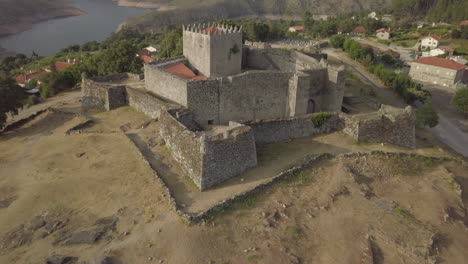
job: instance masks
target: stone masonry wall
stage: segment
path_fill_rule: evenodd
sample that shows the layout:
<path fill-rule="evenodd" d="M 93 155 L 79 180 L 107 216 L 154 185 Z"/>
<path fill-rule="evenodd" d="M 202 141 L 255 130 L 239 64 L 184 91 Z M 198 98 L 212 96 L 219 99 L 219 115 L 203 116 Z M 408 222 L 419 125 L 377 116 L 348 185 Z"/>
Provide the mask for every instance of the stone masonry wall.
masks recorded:
<path fill-rule="evenodd" d="M 204 164 L 201 190 L 214 186 L 242 173 L 246 170 L 257 166 L 257 155 L 254 135 L 251 128 L 234 122 L 230 122 L 229 129 L 222 134 L 214 137 L 207 137 L 204 146 Z"/>
<path fill-rule="evenodd" d="M 166 111 L 169 109 L 173 109 L 179 107 L 175 104 L 168 102 L 163 101 L 163 99 L 157 97 L 147 92 L 127 87 L 126 89 L 127 95 L 128 104 L 135 109 L 153 118 L 159 118 L 162 111 Z"/>
<path fill-rule="evenodd" d="M 111 85 L 103 83 L 100 83 L 86 77 L 86 75 L 83 75 L 82 78 L 81 90 L 82 94 L 82 105 L 85 107 L 103 107 L 107 110 L 111 110 L 127 104 L 126 97 L 126 91 L 125 86 L 119 85 Z"/>
<path fill-rule="evenodd" d="M 174 109 L 169 111 L 162 111 L 160 117 L 160 135 L 165 140 L 166 144 L 175 160 L 179 162 L 187 175 L 192 179 L 197 186 L 201 189 L 202 183 L 204 153 L 202 153 L 202 144 L 201 135 L 195 132 L 191 131 L 176 119 L 173 115 L 175 115 Z"/>
<path fill-rule="evenodd" d="M 255 142 L 258 144 L 270 143 L 290 140 L 292 139 L 311 136 L 317 134 L 334 132 L 343 129 L 344 123 L 339 114 L 335 113 L 330 113 L 330 117 L 322 126 L 316 127 L 311 118 L 316 114 L 311 114 L 283 119 L 264 120 L 255 122 L 248 122 L 244 124 L 252 128 L 255 138 Z"/>
<path fill-rule="evenodd" d="M 413 109 L 409 106 L 403 110 L 389 106 L 382 105 L 379 111 L 375 113 L 357 115 L 353 116 L 345 116 L 345 128 L 343 131 L 357 140 L 361 142 L 383 142 L 409 148 L 413 148 L 416 146 L 415 127 L 415 115 Z"/>
<path fill-rule="evenodd" d="M 187 174 L 202 191 L 239 174 L 248 169 L 257 166 L 255 142 L 252 130 L 248 127 L 238 124 L 233 123 L 221 134 L 213 135 L 209 135 L 205 132 L 196 132 L 192 131 L 176 118 L 179 115 L 176 110 L 161 111 L 160 122 L 161 122 L 160 131 L 161 136 L 166 142 L 167 147 L 171 150 L 172 156 L 180 163 Z M 180 114 L 181 118 L 186 118 L 186 115 Z M 184 124 L 190 120 L 183 120 Z"/>

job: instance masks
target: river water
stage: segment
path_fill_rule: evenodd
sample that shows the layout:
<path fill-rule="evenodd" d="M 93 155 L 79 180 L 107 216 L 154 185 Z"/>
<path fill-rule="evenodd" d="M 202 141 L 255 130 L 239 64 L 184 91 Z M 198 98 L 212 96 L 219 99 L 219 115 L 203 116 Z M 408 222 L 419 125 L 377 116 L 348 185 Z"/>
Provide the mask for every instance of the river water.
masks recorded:
<path fill-rule="evenodd" d="M 74 44 L 82 44 L 89 41 L 101 41 L 107 38 L 113 32 L 117 29 L 118 25 L 126 20 L 130 16 L 141 14 L 149 11 L 149 9 L 126 7 L 121 7 L 111 0 L 70 0 L 70 5 L 80 9 L 88 14 L 85 15 L 55 19 L 35 24 L 32 28 L 26 31 L 0 38 L 0 46 L 8 50 L 29 55 L 33 51 L 42 56 L 49 56 L 64 48 Z"/>

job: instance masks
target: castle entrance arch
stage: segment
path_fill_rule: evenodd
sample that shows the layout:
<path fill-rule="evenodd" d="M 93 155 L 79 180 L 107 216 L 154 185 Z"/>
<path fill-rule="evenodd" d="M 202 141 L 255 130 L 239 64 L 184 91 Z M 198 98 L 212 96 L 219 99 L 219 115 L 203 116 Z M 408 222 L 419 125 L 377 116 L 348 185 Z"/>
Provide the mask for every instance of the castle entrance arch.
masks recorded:
<path fill-rule="evenodd" d="M 309 99 L 308 101 L 307 110 L 307 114 L 312 113 L 316 112 L 315 111 L 315 109 L 316 105 L 314 100 L 313 99 Z"/>

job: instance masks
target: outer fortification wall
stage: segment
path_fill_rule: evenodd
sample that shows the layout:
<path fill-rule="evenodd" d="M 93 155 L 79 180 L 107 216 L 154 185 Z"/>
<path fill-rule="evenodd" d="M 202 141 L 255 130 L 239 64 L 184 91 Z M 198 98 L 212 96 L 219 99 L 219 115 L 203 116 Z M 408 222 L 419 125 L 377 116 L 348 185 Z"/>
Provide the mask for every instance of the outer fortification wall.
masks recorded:
<path fill-rule="evenodd" d="M 344 122 L 340 114 L 334 113 L 328 113 L 328 118 L 323 124 L 319 125 L 314 124 L 314 117 L 318 114 L 312 114 L 282 119 L 263 120 L 254 122 L 248 122 L 244 125 L 250 126 L 254 132 L 255 140 L 257 144 L 271 143 L 276 142 L 285 141 L 297 138 L 306 137 L 323 133 L 328 133 L 340 130 L 344 128 Z"/>
<path fill-rule="evenodd" d="M 352 116 L 346 116 L 345 121 L 345 128 L 343 131 L 357 140 L 361 142 L 383 142 L 410 148 L 414 148 L 416 144 L 415 129 L 415 115 L 413 109 L 409 106 L 403 110 L 398 108 L 382 105 L 378 112 L 368 114 L 364 114 Z"/>
<path fill-rule="evenodd" d="M 161 112 L 180 107 L 175 104 L 165 101 L 161 98 L 159 98 L 154 95 L 147 92 L 127 87 L 126 89 L 128 105 L 141 112 L 153 118 L 160 118 Z"/>
<path fill-rule="evenodd" d="M 103 107 L 107 110 L 111 110 L 127 104 L 126 97 L 126 91 L 125 86 L 121 85 L 116 85 L 101 83 L 89 78 L 88 79 L 84 73 L 82 76 L 82 87 L 81 91 L 82 95 L 82 105 L 87 108 L 98 107 Z"/>
<path fill-rule="evenodd" d="M 255 142 L 252 130 L 248 127 L 233 122 L 223 133 L 212 135 L 206 132 L 194 131 L 184 124 L 191 123 L 188 115 L 175 110 L 171 110 L 166 112 L 162 112 L 160 118 L 161 124 L 160 133 L 166 144 L 171 151 L 173 157 L 180 163 L 187 174 L 202 191 L 235 176 L 250 168 L 254 168 L 257 164 Z"/>

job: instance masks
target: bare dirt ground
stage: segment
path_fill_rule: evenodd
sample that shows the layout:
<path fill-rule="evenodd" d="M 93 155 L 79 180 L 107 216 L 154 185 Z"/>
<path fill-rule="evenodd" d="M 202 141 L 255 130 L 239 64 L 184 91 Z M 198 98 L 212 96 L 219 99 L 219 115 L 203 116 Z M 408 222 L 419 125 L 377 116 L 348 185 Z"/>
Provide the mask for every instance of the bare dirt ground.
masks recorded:
<path fill-rule="evenodd" d="M 154 156 L 157 169 L 166 173 L 166 177 L 177 174 L 177 169 L 165 154 L 163 144 L 151 144 L 151 135 L 158 126 L 157 122 L 148 123 L 148 118 L 127 107 L 108 112 L 82 112 L 77 102 L 56 107 L 17 129 L 0 136 L 0 263 L 46 263 L 47 258 L 53 263 L 325 263 L 427 263 L 431 259 L 441 263 L 466 263 L 468 239 L 466 208 L 468 204 L 468 168 L 460 162 L 439 160 L 417 156 L 398 156 L 387 154 L 366 154 L 350 157 L 330 158 L 258 194 L 245 199 L 217 214 L 201 224 L 186 224 L 171 210 L 161 186 L 153 179 L 153 172 L 143 164 L 140 154 L 123 131 L 142 148 L 143 154 Z M 283 169 L 306 155 L 327 152 L 338 154 L 376 150 L 408 152 L 398 147 L 376 144 L 356 144 L 340 132 L 317 137 L 259 147 L 260 167 L 223 186 L 203 193 L 197 192 L 185 182 L 178 197 L 194 200 L 194 207 L 187 201 L 188 210 L 197 210 L 221 198 L 232 189 L 238 191 Z M 429 135 L 418 138 L 418 148 L 411 152 L 424 155 L 448 157 L 453 156 L 435 147 Z M 95 120 L 83 133 L 66 135 L 66 131 L 88 119 Z M 183 181 L 178 175 L 174 182 Z"/>

